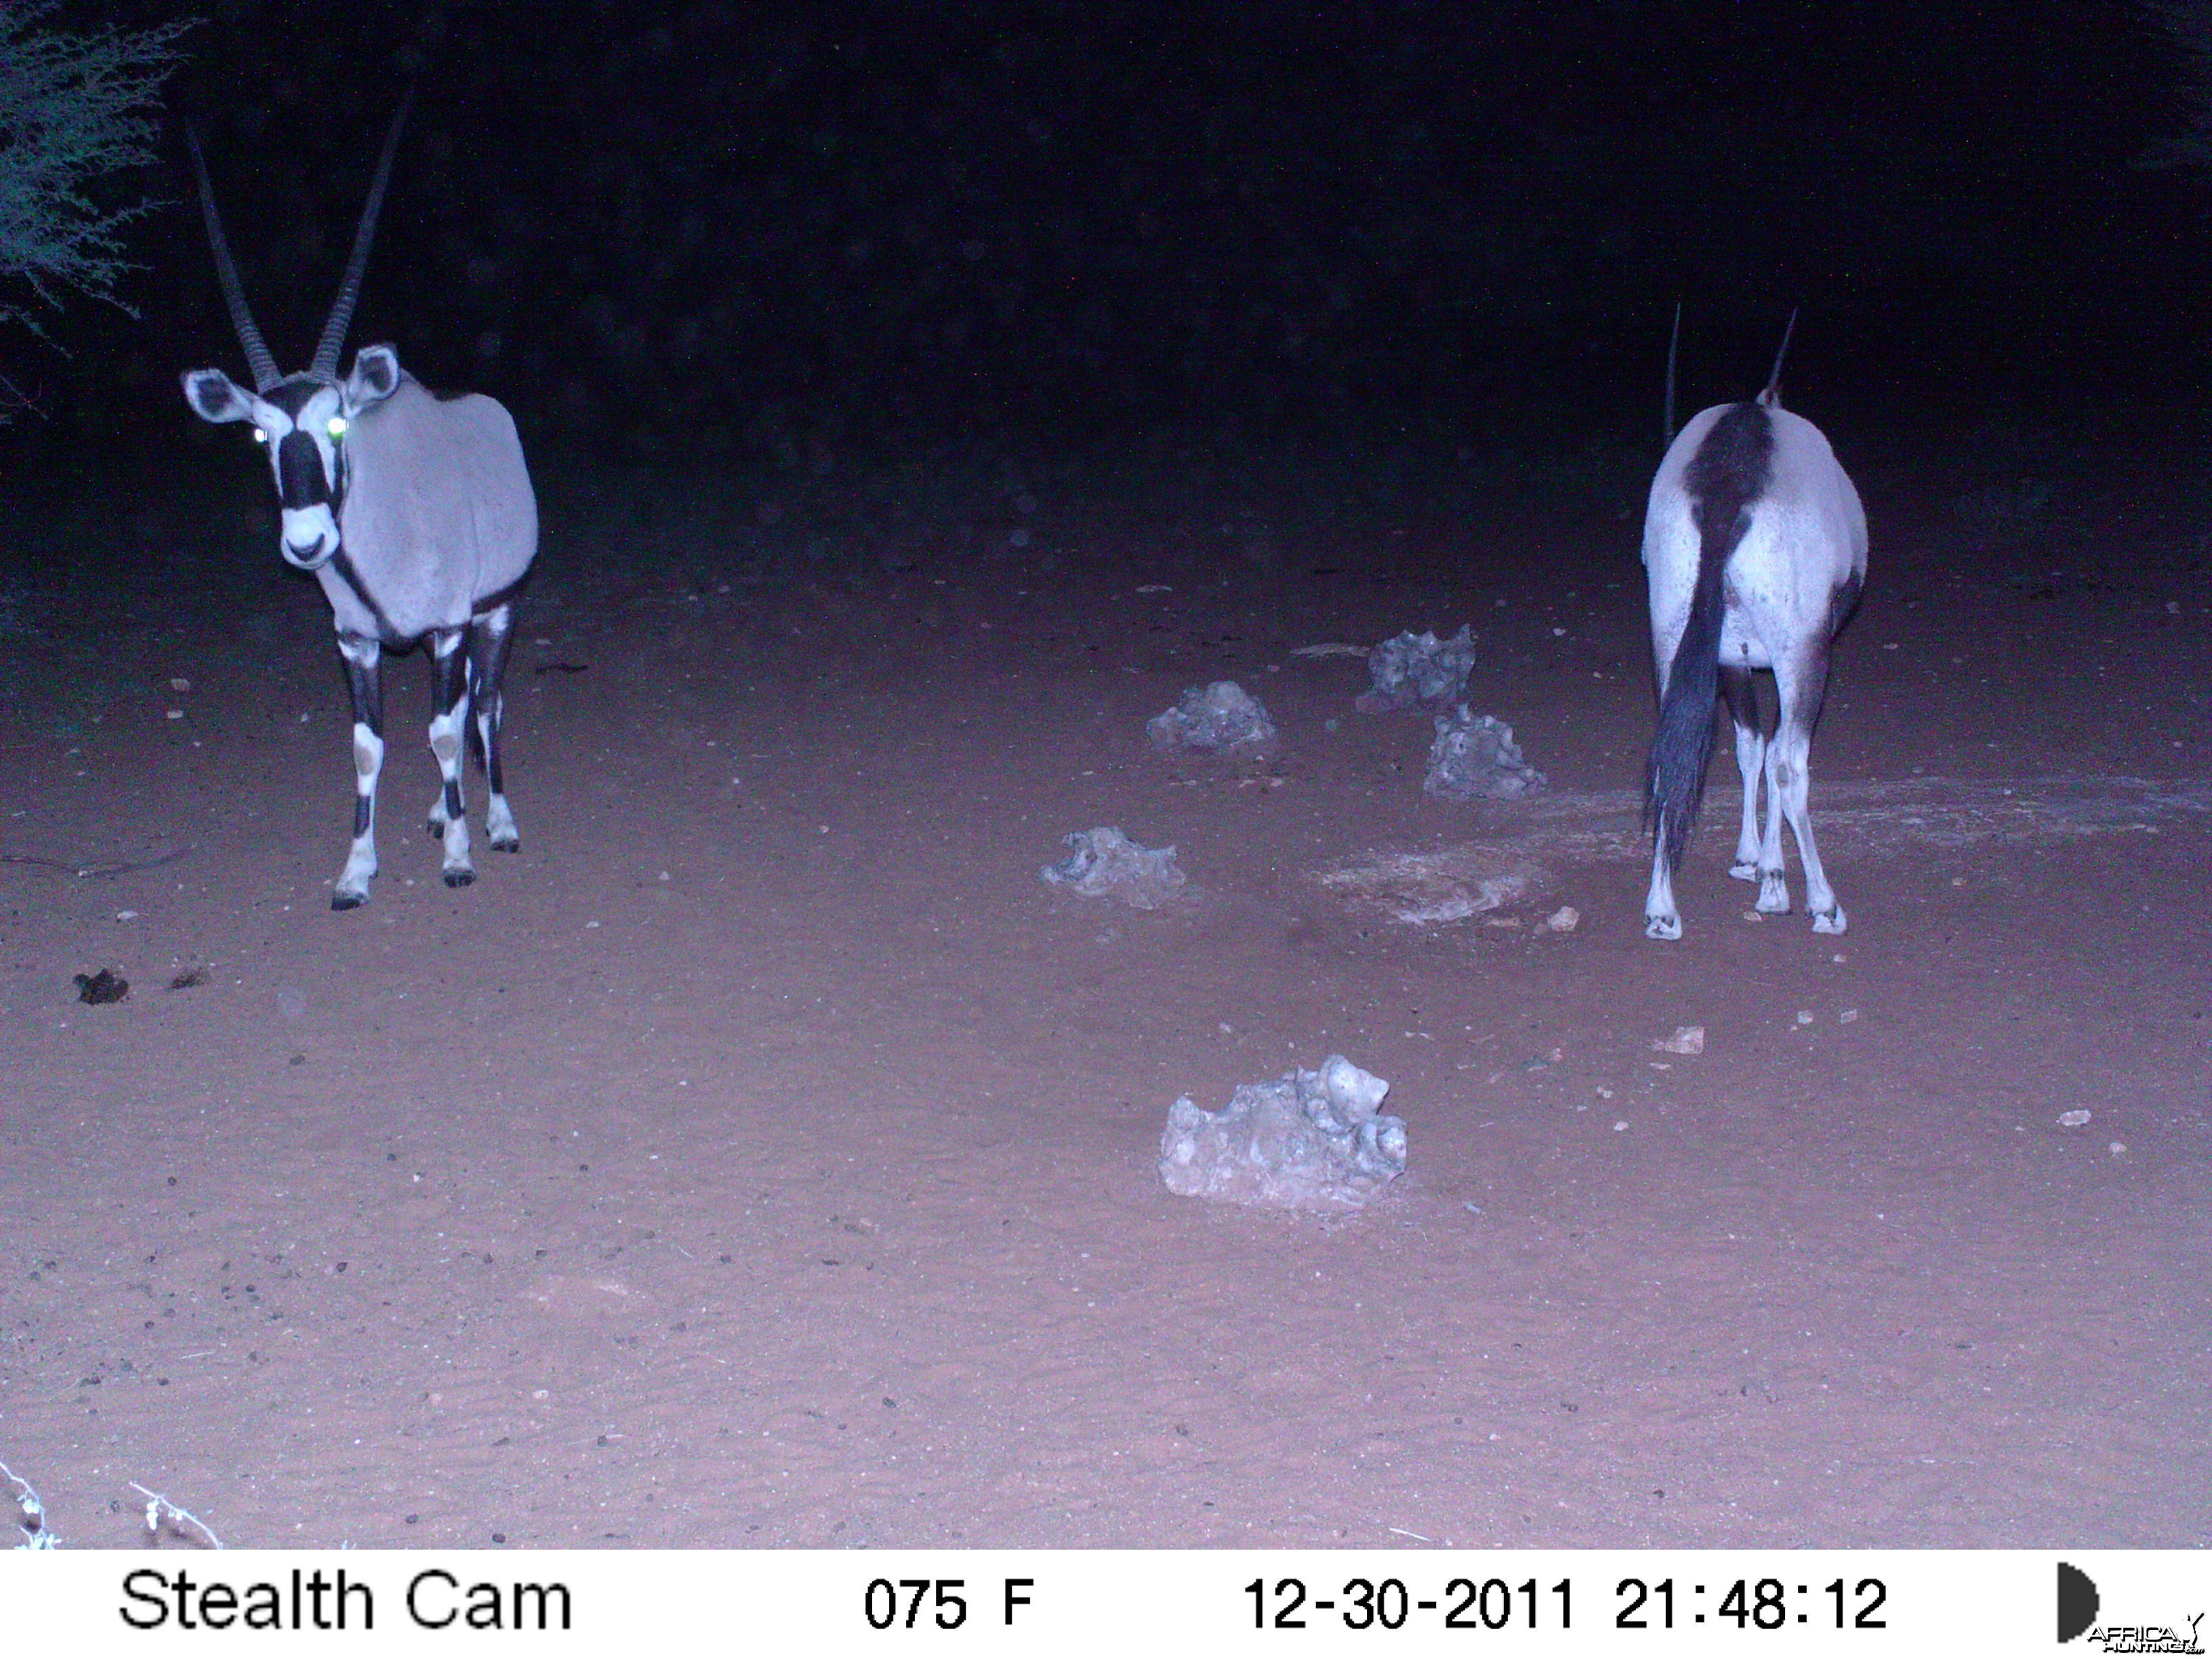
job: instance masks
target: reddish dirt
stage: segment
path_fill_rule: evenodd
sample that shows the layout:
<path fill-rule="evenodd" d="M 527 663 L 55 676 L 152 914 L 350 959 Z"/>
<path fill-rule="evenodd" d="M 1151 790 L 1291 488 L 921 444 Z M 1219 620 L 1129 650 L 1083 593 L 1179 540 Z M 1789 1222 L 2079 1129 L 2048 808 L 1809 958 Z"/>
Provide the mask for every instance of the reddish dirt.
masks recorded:
<path fill-rule="evenodd" d="M 511 787 L 524 847 L 450 892 L 416 817 L 433 793 L 422 657 L 394 665 L 380 878 L 366 909 L 328 910 L 348 819 L 343 702 L 319 596 L 286 579 L 260 517 L 233 509 L 205 562 L 20 589 L 1 768 L 0 1457 L 38 1486 L 66 1543 L 124 1547 L 144 1535 L 133 1480 L 166 1492 L 235 1545 L 511 1546 L 2203 1546 L 2212 1541 L 2212 1291 L 2208 1291 L 2212 589 L 2191 507 L 2132 486 L 1992 508 L 1869 468 L 1874 568 L 1814 758 L 1814 811 L 1850 933 L 1747 918 L 1753 890 L 1724 877 L 1734 801 L 1723 762 L 1681 889 L 1686 940 L 1646 942 L 1632 794 L 1650 717 L 1633 523 L 1564 513 L 1285 506 L 1267 484 L 1139 487 L 1095 465 L 1042 476 L 1036 530 L 990 489 L 959 508 L 965 544 L 921 503 L 866 580 L 720 584 L 708 554 L 663 562 L 613 507 L 553 514 L 511 681 Z M 1164 1110 L 1340 1052 L 1389 1079 L 1413 1167 L 1364 1213 L 1319 1219 L 1170 1196 L 1154 1169 Z M 1425 721 L 1352 713 L 1362 669 L 1289 649 L 1466 621 L 1484 647 L 1469 700 L 1511 723 L 1552 791 L 1517 806 L 1446 806 L 1421 794 Z M 1540 866 L 1541 888 L 1492 916 L 1422 930 L 1344 908 L 1314 877 L 1336 860 L 1474 842 Z M 1066 832 L 1106 823 L 1180 850 L 1188 900 L 1155 914 L 1054 894 L 1037 879 Z M 1189 685 L 1227 677 L 1260 695 L 1285 732 L 1268 765 L 1182 763 L 1149 751 L 1142 724 Z M 80 1004 L 70 976 L 108 966 L 131 982 L 122 1003 Z M 1653 1048 L 1696 1024 L 1702 1054 Z"/>

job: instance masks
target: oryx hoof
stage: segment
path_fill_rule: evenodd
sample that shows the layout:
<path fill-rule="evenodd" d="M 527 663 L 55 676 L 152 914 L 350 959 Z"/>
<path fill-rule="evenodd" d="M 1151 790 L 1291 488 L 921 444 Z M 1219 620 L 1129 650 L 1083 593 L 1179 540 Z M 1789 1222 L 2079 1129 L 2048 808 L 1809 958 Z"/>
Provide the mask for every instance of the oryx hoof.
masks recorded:
<path fill-rule="evenodd" d="M 1731 866 L 1728 873 L 1731 878 L 1746 882 L 1756 882 L 1761 879 L 1754 858 L 1741 859 Z"/>
<path fill-rule="evenodd" d="M 1813 930 L 1817 933 L 1839 935 L 1847 931 L 1847 919 L 1842 907 L 1838 904 L 1826 911 L 1815 913 L 1813 917 Z"/>
<path fill-rule="evenodd" d="M 1679 915 L 1647 915 L 1645 934 L 1648 939 L 1673 941 L 1681 939 L 1683 930 Z"/>
<path fill-rule="evenodd" d="M 472 868 L 464 866 L 443 871 L 443 881 L 448 888 L 461 888 L 473 884 L 477 878 Z"/>
<path fill-rule="evenodd" d="M 335 890 L 331 903 L 331 908 L 335 911 L 344 911 L 361 907 L 368 902 L 368 895 L 366 890 L 356 891 L 341 888 Z"/>
<path fill-rule="evenodd" d="M 503 835 L 494 835 L 488 843 L 494 851 L 509 853 L 518 853 L 520 849 L 520 841 L 519 833 L 510 831 Z"/>
<path fill-rule="evenodd" d="M 1756 912 L 1765 915 L 1786 915 L 1791 907 L 1786 879 L 1778 872 L 1762 872 L 1759 878 L 1760 891 L 1754 907 Z"/>

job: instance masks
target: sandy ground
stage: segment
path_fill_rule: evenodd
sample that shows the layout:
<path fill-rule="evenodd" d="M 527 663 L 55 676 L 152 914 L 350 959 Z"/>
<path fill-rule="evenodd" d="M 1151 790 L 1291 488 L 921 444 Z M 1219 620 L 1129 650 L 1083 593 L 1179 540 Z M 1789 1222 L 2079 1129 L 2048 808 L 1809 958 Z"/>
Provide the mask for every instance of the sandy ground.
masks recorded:
<path fill-rule="evenodd" d="M 394 665 L 381 877 L 367 908 L 329 911 L 349 813 L 343 701 L 318 594 L 277 573 L 270 507 L 246 462 L 216 480 L 238 506 L 194 542 L 183 504 L 52 527 L 68 569 L 24 568 L 9 592 L 0 744 L 0 1458 L 35 1483 L 70 1545 L 142 1542 L 141 1481 L 241 1545 L 392 1546 L 2136 1546 L 2212 1544 L 2208 1040 L 2212 1040 L 2212 588 L 2197 506 L 2158 480 L 2112 478 L 2043 499 L 1867 466 L 1875 568 L 1814 757 L 1814 811 L 1850 934 L 1748 915 L 1752 890 L 1724 876 L 1735 796 L 1721 768 L 1681 890 L 1686 939 L 1646 942 L 1633 791 L 1651 720 L 1634 526 L 1608 509 L 1443 510 L 1420 493 L 1046 467 L 944 506 L 908 471 L 884 475 L 866 571 L 763 570 L 607 498 L 554 509 L 511 680 L 511 788 L 524 847 L 448 891 L 416 815 L 433 796 L 422 658 Z M 1173 1197 L 1154 1168 L 1164 1110 L 1340 1053 L 1389 1079 L 1412 1168 L 1365 1212 L 1322 1219 Z M 1423 797 L 1425 720 L 1353 714 L 1363 667 L 1290 649 L 1466 622 L 1482 645 L 1470 701 L 1511 723 L 1551 789 L 1522 805 L 1451 807 Z M 1411 927 L 1317 880 L 1346 861 L 1461 850 L 1540 872 L 1522 899 L 1452 925 Z M 1190 888 L 1157 913 L 1054 894 L 1037 879 L 1067 832 L 1105 823 L 1178 851 Z M 1260 695 L 1285 732 L 1269 763 L 1179 762 L 1148 750 L 1142 725 L 1188 686 L 1228 677 Z M 71 976 L 108 967 L 131 981 L 121 1003 L 81 1004 Z M 1702 1054 L 1653 1047 L 1694 1024 Z"/>

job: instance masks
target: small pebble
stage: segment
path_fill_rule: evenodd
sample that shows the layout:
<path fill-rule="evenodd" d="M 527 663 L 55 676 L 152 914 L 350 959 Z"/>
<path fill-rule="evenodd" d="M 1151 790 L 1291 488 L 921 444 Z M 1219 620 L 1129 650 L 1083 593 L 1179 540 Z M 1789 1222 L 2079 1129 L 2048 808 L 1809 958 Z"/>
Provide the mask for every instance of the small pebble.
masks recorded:
<path fill-rule="evenodd" d="M 2092 1120 L 2092 1114 L 2088 1109 L 2076 1109 L 2062 1113 L 2056 1121 L 2062 1127 L 2076 1127 L 2087 1125 Z"/>
<path fill-rule="evenodd" d="M 1814 1015 L 1811 1011 L 1801 1009 L 1796 1013 L 1796 1024 L 1801 1026 L 1807 1026 L 1814 1023 Z"/>

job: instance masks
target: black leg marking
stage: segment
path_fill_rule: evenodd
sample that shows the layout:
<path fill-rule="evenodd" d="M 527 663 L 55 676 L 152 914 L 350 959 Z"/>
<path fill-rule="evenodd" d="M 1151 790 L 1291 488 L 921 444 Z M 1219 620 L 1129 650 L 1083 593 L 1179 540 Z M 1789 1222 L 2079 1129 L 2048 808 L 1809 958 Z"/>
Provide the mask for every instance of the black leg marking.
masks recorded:
<path fill-rule="evenodd" d="M 1793 705 L 1779 711 L 1779 723 L 1785 723 L 1802 733 L 1808 743 L 1813 738 L 1824 706 L 1830 667 L 1830 640 L 1823 638 L 1809 641 L 1802 655 Z"/>
<path fill-rule="evenodd" d="M 434 630 L 429 641 L 433 668 L 433 712 L 438 721 L 451 720 L 468 691 L 469 629 Z M 452 734 L 456 750 L 451 755 L 437 754 L 443 779 L 439 810 L 428 820 L 428 833 L 434 838 L 443 838 L 447 824 L 462 817 L 459 745 L 463 735 L 458 729 Z M 453 882 L 449 872 L 447 884 L 465 884 Z"/>
<path fill-rule="evenodd" d="M 340 636 L 341 661 L 347 682 L 354 720 L 368 727 L 372 733 L 382 738 L 384 725 L 384 701 L 380 677 L 380 647 L 377 640 L 365 635 L 343 635 Z"/>
<path fill-rule="evenodd" d="M 346 866 L 335 886 L 331 908 L 343 911 L 364 903 L 376 866 L 374 841 L 375 794 L 383 753 L 384 697 L 380 677 L 381 644 L 371 636 L 342 634 L 337 641 L 353 715 L 352 748 L 355 788 L 353 839 Z"/>
<path fill-rule="evenodd" d="M 519 851 L 519 834 L 505 799 L 501 734 L 503 721 L 503 681 L 512 646 L 512 618 L 510 608 L 501 604 L 479 613 L 471 629 L 469 645 L 473 738 L 485 770 L 489 799 L 487 818 L 488 837 L 495 851 Z"/>
<path fill-rule="evenodd" d="M 498 743 L 503 714 L 503 681 L 512 647 L 511 616 L 504 607 L 481 618 L 471 630 L 470 642 L 470 666 L 472 691 L 472 708 L 482 723 L 477 735 L 481 757 L 492 792 L 503 793 L 503 776 Z"/>
<path fill-rule="evenodd" d="M 1770 737 L 1772 733 L 1772 725 L 1764 724 L 1753 670 L 1723 667 L 1719 671 L 1719 683 L 1733 725 Z"/>

